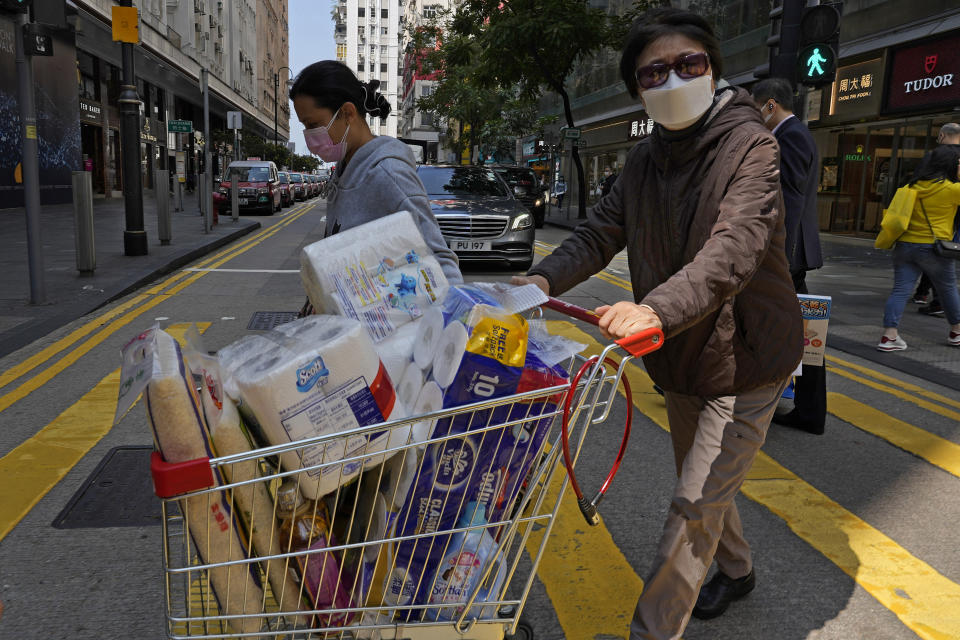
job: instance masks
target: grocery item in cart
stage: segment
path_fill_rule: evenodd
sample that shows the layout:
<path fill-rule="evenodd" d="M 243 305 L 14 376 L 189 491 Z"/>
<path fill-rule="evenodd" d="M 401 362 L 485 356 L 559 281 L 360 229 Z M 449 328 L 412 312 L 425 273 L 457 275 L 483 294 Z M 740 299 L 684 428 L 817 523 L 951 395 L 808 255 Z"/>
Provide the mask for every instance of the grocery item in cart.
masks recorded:
<path fill-rule="evenodd" d="M 502 562 L 497 562 L 496 570 L 492 570 L 485 583 L 489 585 L 479 593 L 488 564 L 496 562 L 498 545 L 486 527 L 459 532 L 451 536 L 435 576 L 431 581 L 429 604 L 448 604 L 453 606 L 427 610 L 425 617 L 429 620 L 454 620 L 461 615 L 469 598 L 477 591 L 476 603 L 482 603 L 488 595 L 497 594 L 502 586 L 506 576 L 506 565 Z M 463 515 L 457 524 L 457 528 L 482 527 L 488 524 L 482 506 L 474 501 L 466 505 Z M 470 610 L 470 617 L 493 616 L 494 610 L 483 611 L 479 605 Z"/>
<path fill-rule="evenodd" d="M 318 313 L 335 314 L 359 320 L 376 343 L 391 336 L 403 325 L 419 317 L 446 294 L 448 283 L 440 265 L 426 244 L 412 215 L 407 211 L 401 211 L 330 236 L 307 246 L 301 251 L 301 277 L 309 298 Z"/>
<path fill-rule="evenodd" d="M 330 517 L 325 501 L 305 500 L 301 494 L 296 480 L 286 479 L 277 490 L 277 515 L 281 520 L 278 535 L 283 552 L 310 552 L 295 556 L 296 572 L 312 609 L 350 609 L 350 596 L 345 587 L 341 567 L 335 554 L 323 550 L 335 544 L 330 528 Z M 353 614 L 333 613 L 317 615 L 320 626 L 342 626 L 350 622 Z"/>
<path fill-rule="evenodd" d="M 234 504 L 252 540 L 258 557 L 278 556 L 282 553 L 279 540 L 274 531 L 276 523 L 275 506 L 265 482 L 259 481 L 262 477 L 259 460 L 253 457 L 221 466 L 223 475 L 228 483 L 249 483 L 232 488 Z M 201 396 L 206 420 L 209 426 L 216 454 L 221 457 L 249 453 L 255 449 L 251 436 L 245 427 L 233 401 L 223 393 L 218 360 L 195 349 L 188 352 L 188 359 L 192 370 L 201 377 Z M 301 608 L 301 593 L 296 584 L 287 579 L 286 561 L 274 558 L 263 562 L 263 569 L 281 611 L 296 611 Z M 288 616 L 289 620 L 302 628 L 308 621 L 306 616 Z"/>
<path fill-rule="evenodd" d="M 215 565 L 208 570 L 209 580 L 221 610 L 227 615 L 254 614 L 263 612 L 263 592 L 256 567 L 247 554 L 249 547 L 234 509 L 234 503 L 224 491 L 193 494 L 179 501 L 179 505 L 202 563 Z M 214 457 L 207 428 L 191 374 L 187 370 L 178 343 L 168 334 L 156 328 L 151 347 L 153 362 L 152 371 L 145 393 L 145 403 L 156 446 L 168 464 Z M 261 630 L 264 621 L 261 617 L 227 619 L 231 629 L 239 633 L 255 633 Z M 225 484 L 219 473 L 214 473 L 215 486 Z M 240 563 L 225 566 L 228 561 Z"/>
<path fill-rule="evenodd" d="M 397 398 L 392 384 L 370 338 L 358 321 L 343 317 L 314 315 L 286 324 L 281 331 L 271 331 L 262 335 L 261 348 L 232 372 L 232 377 L 244 407 L 254 415 L 269 444 L 279 445 L 315 437 L 337 434 L 347 430 L 405 417 L 407 410 Z M 300 484 L 301 491 L 310 499 L 320 498 L 355 478 L 365 465 L 384 461 L 368 455 L 408 441 L 412 428 L 406 427 L 331 439 L 299 450 L 289 450 L 278 455 L 287 471 L 306 469 Z M 337 464 L 340 460 L 356 456 L 365 458 Z"/>

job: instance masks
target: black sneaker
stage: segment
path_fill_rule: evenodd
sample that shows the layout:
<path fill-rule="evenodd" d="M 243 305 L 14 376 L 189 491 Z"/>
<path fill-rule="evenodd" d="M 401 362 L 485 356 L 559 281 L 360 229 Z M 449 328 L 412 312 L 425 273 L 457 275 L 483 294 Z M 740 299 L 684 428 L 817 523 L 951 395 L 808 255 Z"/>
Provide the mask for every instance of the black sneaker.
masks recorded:
<path fill-rule="evenodd" d="M 940 317 L 944 317 L 944 312 L 940 303 L 935 300 L 929 304 L 919 308 L 918 311 L 919 313 L 931 316 Z"/>

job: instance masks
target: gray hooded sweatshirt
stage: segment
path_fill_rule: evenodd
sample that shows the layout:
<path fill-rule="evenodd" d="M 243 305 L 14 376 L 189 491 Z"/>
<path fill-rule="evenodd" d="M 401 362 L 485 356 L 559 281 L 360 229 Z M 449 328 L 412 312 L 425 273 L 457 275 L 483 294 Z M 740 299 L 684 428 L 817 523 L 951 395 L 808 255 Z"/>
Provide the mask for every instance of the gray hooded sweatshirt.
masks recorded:
<path fill-rule="evenodd" d="M 327 204 L 325 237 L 405 209 L 412 213 L 427 244 L 439 262 L 450 285 L 463 283 L 456 254 L 447 246 L 433 213 L 424 187 L 416 172 L 416 166 L 412 152 L 405 144 L 390 136 L 378 136 L 359 148 L 346 166 L 340 165 L 327 187 Z"/>

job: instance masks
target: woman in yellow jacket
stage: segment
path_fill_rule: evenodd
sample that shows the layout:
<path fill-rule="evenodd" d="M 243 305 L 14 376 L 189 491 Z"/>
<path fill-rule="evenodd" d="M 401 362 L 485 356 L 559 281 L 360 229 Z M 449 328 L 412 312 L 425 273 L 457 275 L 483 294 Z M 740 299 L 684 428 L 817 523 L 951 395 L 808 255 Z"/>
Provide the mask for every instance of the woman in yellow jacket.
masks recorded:
<path fill-rule="evenodd" d="M 954 222 L 960 202 L 960 151 L 953 145 L 942 145 L 930 152 L 921 162 L 910 185 L 916 192 L 916 199 L 907 229 L 897 239 L 893 252 L 894 272 L 895 279 L 892 291 L 885 305 L 883 322 L 884 332 L 876 348 L 881 351 L 902 351 L 908 346 L 898 334 L 898 326 L 906 303 L 921 274 L 925 273 L 931 280 L 939 296 L 950 326 L 948 344 L 960 348 L 960 294 L 957 289 L 956 274 L 956 259 L 938 256 L 934 250 L 934 238 L 949 240 L 954 236 Z"/>

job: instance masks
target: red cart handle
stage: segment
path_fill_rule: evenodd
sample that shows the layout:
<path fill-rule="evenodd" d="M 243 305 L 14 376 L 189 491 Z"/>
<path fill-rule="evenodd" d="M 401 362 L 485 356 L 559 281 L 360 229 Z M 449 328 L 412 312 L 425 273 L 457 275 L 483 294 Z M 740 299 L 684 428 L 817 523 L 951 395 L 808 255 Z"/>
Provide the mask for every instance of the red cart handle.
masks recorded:
<path fill-rule="evenodd" d="M 201 458 L 178 463 L 167 463 L 159 452 L 154 451 L 151 456 L 151 473 L 153 481 L 155 494 L 162 499 L 186 493 L 197 491 L 215 486 L 214 477 L 209 458 Z"/>
<path fill-rule="evenodd" d="M 593 527 L 600 523 L 598 506 L 612 482 L 622 462 L 629 439 L 632 420 L 632 394 L 628 378 L 622 375 L 620 379 L 628 400 L 624 433 L 616 458 L 599 491 L 591 502 L 586 499 L 576 479 L 573 462 L 569 446 L 569 423 L 573 393 L 582 377 L 594 366 L 600 366 L 600 358 L 594 355 L 584 363 L 571 380 L 570 392 L 567 393 L 564 403 L 561 425 L 561 440 L 565 466 L 580 509 L 587 523 Z M 635 357 L 643 356 L 661 347 L 664 339 L 662 329 L 651 328 L 616 341 L 616 344 Z M 599 316 L 586 309 L 551 297 L 543 306 L 594 325 L 599 324 Z M 619 364 L 610 358 L 605 358 L 604 363 L 615 367 Z"/>

